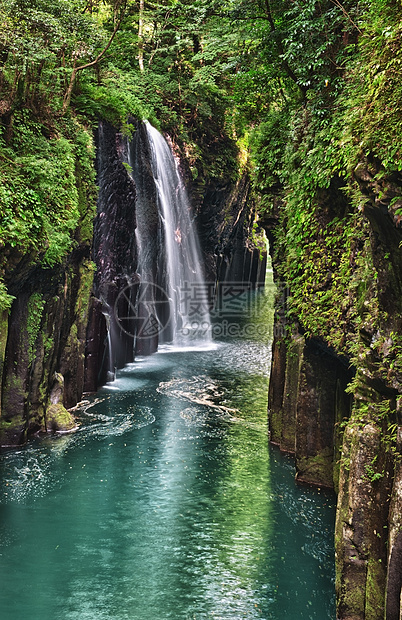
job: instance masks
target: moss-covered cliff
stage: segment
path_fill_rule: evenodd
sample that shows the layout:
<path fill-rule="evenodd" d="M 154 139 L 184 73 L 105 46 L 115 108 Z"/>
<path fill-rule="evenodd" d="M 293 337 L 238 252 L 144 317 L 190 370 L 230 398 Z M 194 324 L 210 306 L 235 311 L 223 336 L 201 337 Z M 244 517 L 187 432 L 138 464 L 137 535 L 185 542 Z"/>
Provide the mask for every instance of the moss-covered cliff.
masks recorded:
<path fill-rule="evenodd" d="M 291 0 L 172 0 L 159 6 L 123 0 L 84 2 L 80 0 L 4 0 L 0 7 L 0 309 L 0 444 L 18 444 L 35 431 L 72 428 L 74 419 L 65 411 L 81 398 L 83 387 L 93 390 L 107 376 L 101 370 L 107 328 L 102 304 L 113 305 L 119 287 L 128 282 L 127 263 L 135 270 L 136 248 L 133 239 L 136 192 L 144 194 L 152 230 L 157 230 L 155 198 L 145 151 L 138 155 L 144 173 L 135 190 L 124 149 L 136 126 L 128 117 L 149 118 L 169 134 L 191 193 L 194 217 L 202 238 L 207 279 L 261 280 L 264 269 L 261 223 L 270 238 L 278 294 L 269 400 L 271 440 L 295 455 L 298 481 L 334 487 L 340 493 L 336 529 L 338 618 L 400 618 L 401 560 L 402 255 L 401 68 L 401 5 L 396 0 L 295 2 Z M 108 202 L 110 217 L 98 209 L 93 248 L 93 220 L 96 208 L 95 169 L 101 202 Z M 105 232 L 113 242 L 102 257 L 98 251 Z M 97 135 L 97 165 L 93 148 L 100 121 L 106 121 L 103 137 Z M 130 345 L 125 342 L 119 364 L 131 359 Z M 95 278 L 93 260 L 106 269 Z"/>
<path fill-rule="evenodd" d="M 84 361 L 88 304 L 91 292 L 94 269 L 91 261 L 92 225 L 96 194 L 93 165 L 94 148 L 91 133 L 80 123 L 63 123 L 58 126 L 40 123 L 30 114 L 14 115 L 12 129 L 0 138 L 1 203 L 2 207 L 0 256 L 1 308 L 2 315 L 0 364 L 1 376 L 1 400 L 0 443 L 14 445 L 25 441 L 28 434 L 45 430 L 70 430 L 74 425 L 74 418 L 64 409 L 74 406 L 81 397 L 84 378 Z"/>
<path fill-rule="evenodd" d="M 394 3 L 385 10 L 380 21 L 374 11 L 366 13 L 354 45 L 354 52 L 343 75 L 344 86 L 328 107 L 322 120 L 314 109 L 318 94 L 311 93 L 299 108 L 289 111 L 289 132 L 276 117 L 265 134 L 265 148 L 286 134 L 286 150 L 277 157 L 270 190 L 265 191 L 266 225 L 273 234 L 274 263 L 279 290 L 269 404 L 271 439 L 284 449 L 295 453 L 298 480 L 320 485 L 334 486 L 339 493 L 336 532 L 338 618 L 399 618 L 402 580 L 398 564 L 400 515 L 399 444 L 402 395 L 401 353 L 402 313 L 402 231 L 399 212 L 402 200 L 401 147 L 398 67 L 401 57 L 399 9 Z"/>
<path fill-rule="evenodd" d="M 250 180 L 239 181 L 239 164 L 236 145 L 224 123 L 228 98 L 218 86 L 219 72 L 203 71 L 216 57 L 197 58 L 200 48 L 198 37 L 207 33 L 206 17 L 216 23 L 212 4 L 187 13 L 184 21 L 180 5 L 167 13 L 160 6 L 150 8 L 140 17 L 151 25 L 142 42 L 137 39 L 140 20 L 136 3 L 125 0 L 94 2 L 55 0 L 5 0 L 0 7 L 2 30 L 0 40 L 0 445 L 17 444 L 36 431 L 72 428 L 74 421 L 62 407 L 72 408 L 81 397 L 83 389 L 93 390 L 106 379 L 102 359 L 107 357 L 105 343 L 107 328 L 102 310 L 113 304 L 120 287 L 136 274 L 135 217 L 135 189 L 123 151 L 137 124 L 128 122 L 131 114 L 158 122 L 157 116 L 170 133 L 189 181 L 193 182 L 193 207 L 205 235 L 205 255 L 210 279 L 216 278 L 216 245 L 228 264 L 234 260 L 252 269 L 254 245 L 247 240 L 254 232 L 255 211 L 249 200 Z M 143 192 L 147 197 L 155 228 L 156 201 L 149 178 L 143 173 Z M 116 363 L 120 366 L 133 358 L 132 343 L 127 340 Z M 213 222 L 204 214 L 209 195 L 218 195 Z M 95 223 L 95 245 L 92 241 L 95 213 L 99 185 L 99 204 L 109 202 L 108 218 L 99 208 Z M 146 73 L 133 52 L 133 46 L 149 57 Z M 144 172 L 148 165 L 146 153 L 141 154 Z M 186 44 L 189 31 L 194 38 L 190 47 Z M 178 28 L 183 34 L 183 42 L 175 35 Z M 103 272 L 95 269 L 102 261 Z M 105 249 L 106 236 L 111 247 Z"/>

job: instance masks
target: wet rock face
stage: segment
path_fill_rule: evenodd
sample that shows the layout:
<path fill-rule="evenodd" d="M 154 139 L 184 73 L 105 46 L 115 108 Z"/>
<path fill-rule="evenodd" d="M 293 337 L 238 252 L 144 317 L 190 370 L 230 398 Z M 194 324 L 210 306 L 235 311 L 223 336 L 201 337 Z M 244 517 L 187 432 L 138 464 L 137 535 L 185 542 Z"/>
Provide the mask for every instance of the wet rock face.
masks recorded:
<path fill-rule="evenodd" d="M 210 282 L 227 282 L 260 285 L 264 284 L 267 261 L 267 253 L 265 245 L 256 246 L 252 238 L 255 208 L 251 194 L 250 178 L 245 174 L 239 180 L 235 186 L 211 187 L 207 188 L 201 202 L 197 223 L 204 257 L 206 280 Z"/>
<path fill-rule="evenodd" d="M 75 426 L 75 420 L 72 414 L 67 411 L 63 404 L 64 396 L 64 376 L 60 373 L 54 373 L 54 379 L 49 398 L 49 403 L 46 412 L 46 430 L 56 432 L 66 432 L 72 430 Z"/>
<path fill-rule="evenodd" d="M 123 164 L 125 145 L 115 128 L 107 123 L 101 123 L 96 135 L 97 153 L 97 181 L 99 186 L 98 205 L 94 228 L 94 236 L 93 259 L 96 265 L 93 297 L 91 303 L 87 337 L 85 380 L 85 391 L 92 392 L 106 381 L 108 371 L 116 366 L 121 368 L 125 363 L 133 361 L 133 341 L 117 326 L 115 311 L 119 294 L 132 283 L 132 276 L 137 266 L 137 252 L 135 240 L 136 216 L 135 206 L 136 200 L 136 192 L 135 185 Z M 110 360 L 107 339 L 108 329 L 114 331 L 119 345 L 116 349 L 116 359 Z"/>
<path fill-rule="evenodd" d="M 389 532 L 388 555 L 386 594 L 386 620 L 400 619 L 402 612 L 401 602 L 402 592 L 402 465 L 400 457 L 396 462 L 395 473 L 389 512 Z M 402 442 L 402 428 L 399 426 L 397 440 L 398 453 L 401 454 Z"/>
<path fill-rule="evenodd" d="M 28 357 L 28 337 L 26 328 L 28 317 L 28 303 L 29 295 L 25 292 L 16 299 L 11 310 L 7 339 L 7 343 L 3 368 L 1 420 L 1 445 L 17 445 L 25 441 L 27 427 L 26 410 L 27 385 L 29 364 Z"/>
<path fill-rule="evenodd" d="M 343 448 L 336 530 L 337 593 L 339 618 L 369 618 L 373 620 L 384 617 L 384 598 L 386 571 L 386 560 L 387 520 L 392 482 L 390 458 L 383 446 L 383 429 L 375 421 L 360 425 L 350 425 L 346 428 Z"/>
<path fill-rule="evenodd" d="M 136 131 L 129 145 L 128 156 L 128 161 L 132 169 L 132 176 L 135 182 L 137 195 L 136 210 L 138 215 L 137 241 L 140 245 L 141 263 L 140 269 L 141 273 L 141 280 L 151 284 L 152 292 L 156 283 L 161 283 L 165 281 L 164 245 L 162 239 L 162 228 L 160 220 L 157 192 L 151 164 L 152 153 L 145 124 L 139 123 Z M 135 355 L 150 355 L 158 349 L 158 334 L 135 340 Z M 147 316 L 149 310 L 140 306 L 138 310 L 139 315 L 143 317 Z"/>
<path fill-rule="evenodd" d="M 93 295 L 90 300 L 88 316 L 88 323 L 86 333 L 85 364 L 84 373 L 84 392 L 95 392 L 98 386 L 102 385 L 105 379 L 105 370 L 103 367 L 103 363 L 107 350 L 107 327 L 105 318 L 102 311 L 103 309 L 102 302 Z"/>
<path fill-rule="evenodd" d="M 95 280 L 95 291 L 107 295 L 107 287 L 118 283 L 126 271 L 136 265 L 137 256 L 135 241 L 135 234 L 136 223 L 135 210 L 136 192 L 134 183 L 123 165 L 120 153 L 124 147 L 115 128 L 107 123 L 101 123 L 97 132 L 97 179 L 99 187 L 98 208 L 94 230 L 94 248 L 93 253 L 95 262 L 99 268 L 96 273 Z"/>
<path fill-rule="evenodd" d="M 274 341 L 269 394 L 269 417 L 270 439 L 284 451 L 295 454 L 296 472 L 296 479 L 301 483 L 330 487 L 336 486 L 334 475 L 336 471 L 335 465 L 339 460 L 339 444 L 336 439 L 336 425 L 350 414 L 350 399 L 344 391 L 351 376 L 344 364 L 319 340 L 305 340 L 301 335 L 295 334 L 289 339 L 277 335 Z"/>
<path fill-rule="evenodd" d="M 301 317 L 294 315 L 292 325 L 287 325 L 282 307 L 277 308 L 269 400 L 271 440 L 286 450 L 294 451 L 298 481 L 316 484 L 330 484 L 333 478 L 335 490 L 339 489 L 336 528 L 337 620 L 388 620 L 401 618 L 402 568 L 401 503 L 402 405 L 402 238 L 401 221 L 397 211 L 402 190 L 402 179 L 398 173 L 386 176 L 375 161 L 364 160 L 353 172 L 361 193 L 361 209 L 358 224 L 365 232 L 364 249 L 354 267 L 358 289 L 345 282 L 340 292 L 351 306 L 355 319 L 344 318 L 347 332 L 354 346 L 349 360 L 345 349 L 329 347 L 323 335 L 305 337 L 304 343 L 299 340 L 304 332 Z M 317 196 L 320 203 L 319 217 L 325 217 L 328 198 Z M 354 253 L 350 254 L 350 265 L 354 264 Z M 284 256 L 279 259 L 284 264 L 286 260 Z M 318 240 L 312 235 L 312 243 Z"/>
<path fill-rule="evenodd" d="M 350 414 L 350 397 L 344 392 L 351 378 L 351 374 L 346 364 L 334 356 L 332 352 L 318 340 L 310 340 L 304 346 L 303 357 L 300 368 L 299 390 L 297 402 L 296 419 L 296 444 L 295 449 L 297 474 L 296 479 L 300 482 L 331 487 L 336 485 L 337 464 L 339 460 L 339 443 L 336 437 L 336 431 L 339 424 Z"/>
<path fill-rule="evenodd" d="M 82 398 L 85 340 L 88 304 L 93 276 L 93 268 L 87 257 L 87 247 L 71 255 L 66 263 L 60 267 L 46 270 L 34 265 L 27 271 L 13 270 L 9 291 L 16 297 L 2 331 L 6 338 L 2 368 L 0 445 L 17 445 L 25 442 L 30 433 L 45 432 L 52 426 L 48 421 L 55 416 L 51 409 L 56 403 L 60 413 L 63 408 L 64 422 L 57 425 L 61 428 L 72 424 L 71 417 L 65 409 L 74 405 Z M 64 374 L 63 391 L 58 403 L 50 402 L 55 373 Z"/>

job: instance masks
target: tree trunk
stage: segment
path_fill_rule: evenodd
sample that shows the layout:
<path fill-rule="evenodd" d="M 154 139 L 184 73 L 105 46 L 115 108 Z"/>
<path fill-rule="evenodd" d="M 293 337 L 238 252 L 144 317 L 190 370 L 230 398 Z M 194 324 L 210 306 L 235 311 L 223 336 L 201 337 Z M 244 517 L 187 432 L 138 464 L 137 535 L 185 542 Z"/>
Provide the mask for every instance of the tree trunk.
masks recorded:
<path fill-rule="evenodd" d="M 144 46 L 143 33 L 144 19 L 143 21 L 144 13 L 144 0 L 140 0 L 139 18 L 138 37 L 138 53 L 139 67 L 142 74 L 144 71 Z"/>

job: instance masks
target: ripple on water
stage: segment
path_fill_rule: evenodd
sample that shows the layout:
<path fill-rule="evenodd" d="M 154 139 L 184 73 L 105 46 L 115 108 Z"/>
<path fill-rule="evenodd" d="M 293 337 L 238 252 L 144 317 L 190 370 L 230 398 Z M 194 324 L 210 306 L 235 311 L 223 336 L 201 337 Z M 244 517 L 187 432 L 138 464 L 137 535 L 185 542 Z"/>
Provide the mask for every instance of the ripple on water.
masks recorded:
<path fill-rule="evenodd" d="M 2 455 L 1 474 L 3 482 L 0 492 L 0 504 L 6 504 L 13 502 L 21 503 L 43 497 L 53 490 L 61 487 L 65 478 L 65 469 L 63 465 L 57 465 L 70 450 L 84 445 L 90 439 L 98 438 L 105 439 L 123 435 L 133 430 L 142 428 L 151 424 L 155 421 L 155 417 L 150 407 L 124 404 L 124 397 L 122 397 L 114 415 L 108 415 L 97 411 L 97 406 L 103 405 L 106 399 L 97 399 L 92 403 L 84 405 L 82 409 L 76 412 L 79 425 L 77 431 L 68 435 L 57 435 L 47 436 L 26 446 L 21 450 L 9 450 Z"/>
<path fill-rule="evenodd" d="M 151 424 L 155 421 L 155 417 L 150 407 L 126 404 L 128 399 L 116 397 L 113 399 L 114 407 L 114 415 L 109 415 L 96 411 L 96 406 L 99 402 L 85 407 L 80 417 L 85 424 L 82 426 L 81 430 L 85 437 L 106 437 L 122 435 L 130 431 L 142 428 Z"/>
<path fill-rule="evenodd" d="M 266 344 L 258 342 L 240 342 L 226 342 L 224 347 L 221 347 L 217 352 L 213 361 L 213 365 L 222 367 L 229 374 L 236 374 L 241 373 L 247 375 L 268 377 L 270 369 L 271 347 Z"/>
<path fill-rule="evenodd" d="M 185 421 L 188 426 L 196 426 L 203 425 L 207 421 L 208 415 L 208 410 L 205 408 L 188 407 L 180 412 L 180 417 Z"/>
<path fill-rule="evenodd" d="M 52 464 L 53 460 L 52 453 L 47 451 L 44 445 L 39 447 L 29 447 L 22 451 L 10 452 L 4 455 L 2 465 L 2 476 L 3 482 L 1 494 L 1 503 L 5 504 L 13 502 L 21 503 L 30 498 L 35 498 L 44 497 L 48 492 L 61 484 L 63 476 L 55 476 L 52 470 Z"/>
<path fill-rule="evenodd" d="M 167 382 L 161 382 L 157 388 L 157 392 L 168 395 L 168 396 L 190 402 L 197 407 L 202 407 L 207 410 L 210 409 L 214 410 L 216 414 L 231 421 L 236 421 L 235 415 L 239 410 L 227 406 L 223 404 L 225 402 L 224 397 L 226 390 L 216 381 L 210 377 L 205 375 L 195 376 L 189 379 L 175 378 Z"/>

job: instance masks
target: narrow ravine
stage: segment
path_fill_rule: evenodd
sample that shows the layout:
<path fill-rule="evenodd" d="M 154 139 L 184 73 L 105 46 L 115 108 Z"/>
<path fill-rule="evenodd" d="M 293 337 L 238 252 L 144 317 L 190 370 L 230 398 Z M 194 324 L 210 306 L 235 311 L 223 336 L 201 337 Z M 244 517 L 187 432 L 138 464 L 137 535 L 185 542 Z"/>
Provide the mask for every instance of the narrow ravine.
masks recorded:
<path fill-rule="evenodd" d="M 26 447 L 4 453 L 0 472 L 2 484 L 0 511 L 0 608 L 4 617 L 16 620 L 180 620 L 216 618 L 227 619 L 301 620 L 335 618 L 333 554 L 334 496 L 328 492 L 295 486 L 293 461 L 269 446 L 267 438 L 267 387 L 270 359 L 272 292 L 269 285 L 265 293 L 257 294 L 258 321 L 249 303 L 244 318 L 238 317 L 237 336 L 218 337 L 208 350 L 163 348 L 155 355 L 138 360 L 119 371 L 116 381 L 103 387 L 78 413 L 80 427 L 76 433 L 32 441 Z M 223 334 L 222 324 L 214 324 L 215 335 Z"/>

